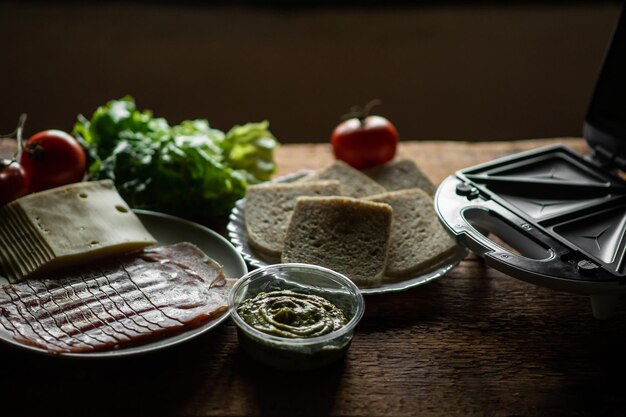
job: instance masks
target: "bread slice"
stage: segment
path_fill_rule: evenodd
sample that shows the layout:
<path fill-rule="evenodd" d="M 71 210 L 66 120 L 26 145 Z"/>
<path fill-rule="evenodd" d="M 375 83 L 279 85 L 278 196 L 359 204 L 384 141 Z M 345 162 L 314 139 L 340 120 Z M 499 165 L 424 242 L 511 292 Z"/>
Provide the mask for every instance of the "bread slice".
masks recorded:
<path fill-rule="evenodd" d="M 364 171 L 364 173 L 381 185 L 388 191 L 394 191 L 415 188 L 419 188 L 425 191 L 429 195 L 433 196 L 436 190 L 435 186 L 416 164 L 413 160 L 405 158 L 401 158 L 380 166 Z"/>
<path fill-rule="evenodd" d="M 358 170 L 341 161 L 337 160 L 332 164 L 302 179 L 301 182 L 324 180 L 336 180 L 340 181 L 344 195 L 350 197 L 359 198 L 386 192 L 385 188 Z"/>
<path fill-rule="evenodd" d="M 374 287 L 380 285 L 385 268 L 392 216 L 392 210 L 389 205 L 346 197 L 300 197 L 297 201 L 286 235 L 281 262 L 295 262 L 313 264 L 323 266 L 344 274 L 360 287 Z"/>
<path fill-rule="evenodd" d="M 440 224 L 434 209 L 432 198 L 419 188 L 396 191 L 369 197 L 365 200 L 389 204 L 393 209 L 393 218 L 385 278 L 390 280 L 406 278 L 416 275 L 434 266 L 453 254 L 457 248 L 455 243 Z"/>
<path fill-rule="evenodd" d="M 261 184 L 248 187 L 246 194 L 245 207 L 245 219 L 249 243 L 256 250 L 268 256 L 279 258 L 281 254 L 286 229 L 298 196 L 316 196 L 339 195 L 341 191 L 339 181 L 318 181 L 314 182 Z"/>

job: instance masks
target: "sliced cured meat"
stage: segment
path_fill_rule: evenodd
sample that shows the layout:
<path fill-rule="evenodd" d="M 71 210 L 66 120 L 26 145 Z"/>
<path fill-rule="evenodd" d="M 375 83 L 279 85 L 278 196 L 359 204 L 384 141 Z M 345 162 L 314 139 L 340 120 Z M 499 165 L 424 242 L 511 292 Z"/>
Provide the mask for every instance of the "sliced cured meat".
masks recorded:
<path fill-rule="evenodd" d="M 103 261 L 78 269 L 67 270 L 40 280 L 29 280 L 0 287 L 0 323 L 18 342 L 42 348 L 52 352 L 91 352 L 114 349 L 147 342 L 203 324 L 227 313 L 227 295 L 229 288 L 221 267 L 193 244 L 179 243 L 174 245 L 145 250 Z"/>

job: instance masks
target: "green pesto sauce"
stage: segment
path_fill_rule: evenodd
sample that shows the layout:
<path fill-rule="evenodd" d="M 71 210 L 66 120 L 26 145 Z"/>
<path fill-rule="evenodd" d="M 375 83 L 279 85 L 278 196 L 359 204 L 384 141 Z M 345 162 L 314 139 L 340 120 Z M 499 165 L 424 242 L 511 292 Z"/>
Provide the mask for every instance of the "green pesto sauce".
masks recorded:
<path fill-rule="evenodd" d="M 323 335 L 338 329 L 346 324 L 347 320 L 342 310 L 323 297 L 285 290 L 281 291 L 261 292 L 255 297 L 244 301 L 237 309 L 237 313 L 247 324 L 264 333 L 289 338 L 309 338 Z"/>

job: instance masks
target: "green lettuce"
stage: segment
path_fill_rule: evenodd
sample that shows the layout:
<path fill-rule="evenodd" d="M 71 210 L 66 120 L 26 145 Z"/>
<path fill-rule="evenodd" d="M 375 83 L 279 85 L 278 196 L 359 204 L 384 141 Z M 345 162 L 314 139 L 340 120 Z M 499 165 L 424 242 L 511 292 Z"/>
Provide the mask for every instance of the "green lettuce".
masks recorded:
<path fill-rule="evenodd" d="M 208 223 L 212 223 L 227 214 L 238 199 L 242 198 L 248 185 L 268 180 L 276 169 L 273 153 L 279 143 L 270 131 L 268 122 L 250 123 L 232 128 L 226 133 L 211 127 L 208 121 L 202 119 L 185 121 L 172 127 L 164 118 L 155 118 L 150 110 L 139 111 L 132 97 L 127 96 L 119 100 L 114 100 L 98 108 L 90 119 L 80 116 L 72 132 L 85 149 L 89 159 L 88 175 L 91 180 L 108 179 L 113 180 L 123 198 L 133 207 L 160 211 Z"/>

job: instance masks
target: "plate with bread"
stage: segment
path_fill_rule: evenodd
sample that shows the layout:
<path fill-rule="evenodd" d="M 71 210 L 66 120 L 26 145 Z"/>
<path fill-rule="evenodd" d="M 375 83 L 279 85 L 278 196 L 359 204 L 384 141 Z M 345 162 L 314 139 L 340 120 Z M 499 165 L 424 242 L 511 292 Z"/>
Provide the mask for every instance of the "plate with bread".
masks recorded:
<path fill-rule="evenodd" d="M 305 263 L 324 266 L 346 275 L 366 294 L 378 294 L 401 291 L 421 285 L 441 277 L 457 265 L 467 254 L 466 249 L 458 246 L 440 224 L 433 207 L 432 197 L 436 188 L 412 160 L 401 158 L 370 170 L 360 171 L 339 160 L 316 171 L 302 171 L 265 183 L 248 187 L 245 198 L 237 202 L 231 213 L 228 228 L 230 240 L 250 266 L 259 267 L 279 263 Z"/>

